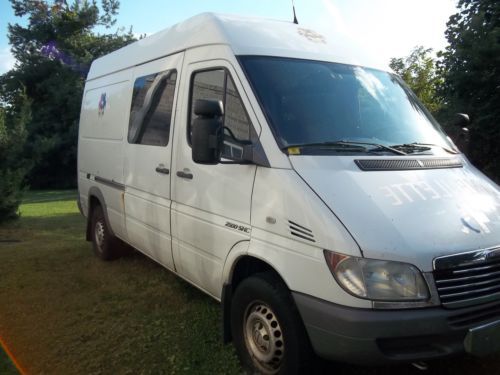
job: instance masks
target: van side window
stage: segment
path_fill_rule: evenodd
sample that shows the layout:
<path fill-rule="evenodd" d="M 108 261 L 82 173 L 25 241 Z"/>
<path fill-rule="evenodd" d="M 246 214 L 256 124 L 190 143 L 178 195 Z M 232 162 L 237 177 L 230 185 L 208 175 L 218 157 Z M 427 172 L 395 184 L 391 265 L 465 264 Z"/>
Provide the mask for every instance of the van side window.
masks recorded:
<path fill-rule="evenodd" d="M 237 139 L 244 141 L 250 139 L 250 134 L 251 124 L 233 80 L 227 71 L 222 69 L 215 70 L 196 72 L 192 80 L 191 97 L 190 123 L 188 133 L 188 139 L 190 143 L 191 127 L 195 116 L 193 111 L 194 107 L 194 102 L 198 99 L 210 99 L 221 100 L 224 105 L 224 113 L 223 123 L 225 127 L 229 128 Z M 242 145 L 234 141 L 226 131 L 224 142 L 222 157 L 230 159 L 241 159 L 243 150 Z"/>
<path fill-rule="evenodd" d="M 129 124 L 128 139 L 129 143 L 146 145 L 161 146 L 168 145 L 172 113 L 173 103 L 177 73 L 172 70 L 137 78 L 134 84 Z"/>

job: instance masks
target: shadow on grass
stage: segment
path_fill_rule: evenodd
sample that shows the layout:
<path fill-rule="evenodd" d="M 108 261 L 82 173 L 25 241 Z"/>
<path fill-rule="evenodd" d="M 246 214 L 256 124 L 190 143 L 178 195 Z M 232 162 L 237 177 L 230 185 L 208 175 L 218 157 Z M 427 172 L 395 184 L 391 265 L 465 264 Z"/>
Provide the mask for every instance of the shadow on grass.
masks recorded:
<path fill-rule="evenodd" d="M 456 375 L 460 374 L 467 375 L 490 375 L 499 374 L 498 360 L 492 357 L 481 359 L 464 355 L 442 359 L 433 360 L 426 362 L 427 370 L 422 370 L 418 369 L 409 363 L 405 363 L 382 366 L 360 366 L 341 363 L 330 362 L 322 360 L 318 360 L 319 364 L 316 374 L 357 375 L 416 375 L 420 374 L 431 375 Z"/>

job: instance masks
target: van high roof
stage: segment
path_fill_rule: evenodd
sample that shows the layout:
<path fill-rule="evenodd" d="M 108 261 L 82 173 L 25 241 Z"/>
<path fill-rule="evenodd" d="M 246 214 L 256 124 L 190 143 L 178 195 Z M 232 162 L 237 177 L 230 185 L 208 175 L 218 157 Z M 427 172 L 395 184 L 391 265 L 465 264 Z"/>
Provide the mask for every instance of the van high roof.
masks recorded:
<path fill-rule="evenodd" d="M 87 78 L 89 80 L 169 55 L 191 48 L 209 45 L 228 45 L 236 55 L 254 55 L 277 56 L 328 61 L 372 67 L 387 70 L 386 64 L 373 62 L 364 51 L 345 35 L 339 34 L 335 35 L 319 33 L 302 25 L 291 22 L 239 16 L 208 13 L 203 13 L 131 44 L 94 61 Z"/>

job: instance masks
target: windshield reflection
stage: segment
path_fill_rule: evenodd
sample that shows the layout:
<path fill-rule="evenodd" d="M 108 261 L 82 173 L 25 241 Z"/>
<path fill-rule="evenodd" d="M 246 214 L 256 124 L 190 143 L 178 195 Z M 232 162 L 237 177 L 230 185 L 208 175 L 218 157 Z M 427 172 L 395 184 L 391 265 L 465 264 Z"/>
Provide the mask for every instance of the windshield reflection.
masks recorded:
<path fill-rule="evenodd" d="M 369 142 L 387 146 L 417 143 L 435 145 L 449 149 L 454 149 L 439 125 L 413 94 L 397 76 L 387 72 L 356 66 L 325 62 L 273 57 L 244 56 L 239 58 L 248 76 L 280 146 L 286 148 L 291 145 L 310 145 L 328 142 L 348 141 Z"/>

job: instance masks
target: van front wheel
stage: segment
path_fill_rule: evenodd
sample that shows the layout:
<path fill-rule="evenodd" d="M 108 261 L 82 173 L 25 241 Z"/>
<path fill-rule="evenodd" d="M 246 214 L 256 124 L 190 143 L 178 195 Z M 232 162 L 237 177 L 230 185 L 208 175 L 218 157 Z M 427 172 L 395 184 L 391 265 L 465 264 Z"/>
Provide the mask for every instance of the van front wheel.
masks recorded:
<path fill-rule="evenodd" d="M 262 273 L 243 280 L 236 290 L 232 300 L 231 309 L 231 326 L 235 347 L 242 363 L 247 368 L 265 374 L 301 374 L 309 367 L 312 355 L 308 338 L 298 312 L 288 290 L 282 281 L 271 273 Z"/>

